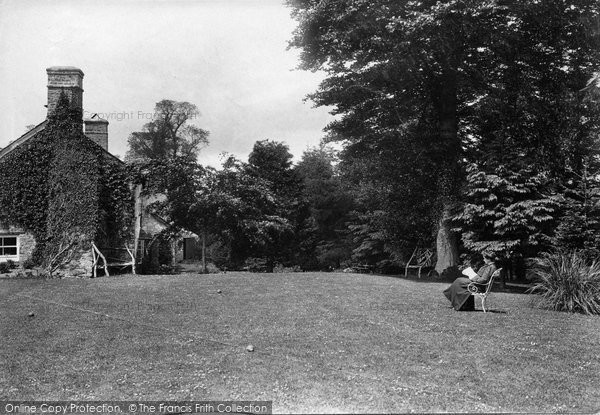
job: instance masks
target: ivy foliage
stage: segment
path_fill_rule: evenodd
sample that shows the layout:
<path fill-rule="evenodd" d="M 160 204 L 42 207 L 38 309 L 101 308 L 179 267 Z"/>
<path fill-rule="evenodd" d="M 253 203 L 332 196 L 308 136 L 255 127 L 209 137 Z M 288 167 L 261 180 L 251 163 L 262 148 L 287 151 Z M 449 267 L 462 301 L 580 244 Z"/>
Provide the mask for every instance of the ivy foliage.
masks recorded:
<path fill-rule="evenodd" d="M 125 166 L 84 135 L 81 109 L 72 108 L 66 95 L 61 94 L 56 109 L 49 117 L 45 128 L 30 139 L 16 148 L 0 160 L 0 222 L 20 227 L 33 234 L 36 240 L 36 247 L 33 257 L 34 263 L 46 265 L 72 257 L 73 253 L 81 249 L 88 249 L 92 240 L 104 245 L 108 243 L 119 243 L 130 237 L 132 229 L 133 201 L 126 177 Z"/>

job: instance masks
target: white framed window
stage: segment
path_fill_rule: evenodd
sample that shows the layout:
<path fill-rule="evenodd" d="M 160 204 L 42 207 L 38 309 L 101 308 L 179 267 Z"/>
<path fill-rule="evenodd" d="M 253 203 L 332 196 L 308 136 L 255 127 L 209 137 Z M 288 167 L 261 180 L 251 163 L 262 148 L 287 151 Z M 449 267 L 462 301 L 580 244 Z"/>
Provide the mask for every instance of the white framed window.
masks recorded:
<path fill-rule="evenodd" d="M 0 262 L 5 262 L 9 260 L 15 261 L 19 261 L 19 240 L 18 236 L 14 235 L 0 235 Z"/>

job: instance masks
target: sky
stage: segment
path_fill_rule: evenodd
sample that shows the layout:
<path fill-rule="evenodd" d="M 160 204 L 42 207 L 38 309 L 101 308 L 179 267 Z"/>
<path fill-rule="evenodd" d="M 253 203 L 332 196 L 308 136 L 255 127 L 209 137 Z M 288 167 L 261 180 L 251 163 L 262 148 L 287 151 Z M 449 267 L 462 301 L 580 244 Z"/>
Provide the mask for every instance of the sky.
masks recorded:
<path fill-rule="evenodd" d="M 269 139 L 286 142 L 297 162 L 305 149 L 319 144 L 324 128 L 333 118 L 326 108 L 314 108 L 312 102 L 303 100 L 307 94 L 315 91 L 323 77 L 323 73 L 298 70 L 299 51 L 286 49 L 296 23 L 290 16 L 290 9 L 279 0 L 183 0 L 177 1 L 123 0 L 106 1 L 66 0 L 60 1 L 0 0 L 0 148 L 24 133 L 27 125 L 40 123 L 46 118 L 47 82 L 46 68 L 53 66 L 75 66 L 83 70 L 83 115 L 98 113 L 109 121 L 109 152 L 123 157 L 127 149 L 127 137 L 151 120 L 155 103 L 163 99 L 191 102 L 199 108 L 200 116 L 192 123 L 210 132 L 209 145 L 200 152 L 199 163 L 219 166 L 222 152 L 231 153 L 245 161 L 256 140 Z"/>

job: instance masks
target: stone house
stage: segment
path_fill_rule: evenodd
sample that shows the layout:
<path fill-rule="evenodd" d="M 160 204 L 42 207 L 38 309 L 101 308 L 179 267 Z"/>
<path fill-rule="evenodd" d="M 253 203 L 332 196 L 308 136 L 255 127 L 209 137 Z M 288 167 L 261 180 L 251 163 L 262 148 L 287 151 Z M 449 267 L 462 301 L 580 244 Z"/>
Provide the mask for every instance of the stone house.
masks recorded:
<path fill-rule="evenodd" d="M 47 103 L 48 115 L 54 111 L 61 93 L 65 94 L 72 105 L 82 110 L 83 106 L 83 80 L 84 74 L 82 70 L 74 67 L 61 66 L 46 69 L 48 80 L 47 89 Z M 142 196 L 141 185 L 130 186 L 135 200 L 134 225 L 134 240 L 131 245 L 135 250 L 138 264 L 148 252 L 148 245 L 167 225 L 162 219 L 148 212 L 146 207 L 155 199 Z M 12 261 L 21 263 L 30 258 L 36 244 L 33 234 L 14 224 L 6 223 L 0 223 L 0 262 Z M 108 151 L 108 122 L 95 115 L 90 118 L 83 120 L 83 128 L 85 136 L 101 147 L 107 158 L 119 163 L 124 163 Z M 0 161 L 15 149 L 31 140 L 47 126 L 48 118 L 0 150 Z M 91 275 L 92 266 L 91 251 L 89 255 L 82 255 L 77 264 L 71 267 L 72 274 L 84 274 Z M 185 240 L 181 239 L 173 243 L 173 259 L 184 259 L 184 252 Z"/>

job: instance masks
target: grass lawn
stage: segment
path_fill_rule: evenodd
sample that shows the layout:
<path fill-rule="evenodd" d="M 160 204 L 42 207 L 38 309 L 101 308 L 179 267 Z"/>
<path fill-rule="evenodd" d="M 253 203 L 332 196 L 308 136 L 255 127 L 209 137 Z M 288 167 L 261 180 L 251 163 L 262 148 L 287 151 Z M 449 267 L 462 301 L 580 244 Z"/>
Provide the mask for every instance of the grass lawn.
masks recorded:
<path fill-rule="evenodd" d="M 41 280 L 0 280 L 0 399 L 67 399 L 272 400 L 274 412 L 588 412 L 600 411 L 600 318 L 529 308 L 529 295 L 493 291 L 487 303 L 492 312 L 454 312 L 441 292 L 448 284 L 373 275 L 324 273 L 261 274 L 233 273 L 228 274 L 161 276 L 122 276 L 93 279 Z M 253 353 L 245 351 L 248 344 L 256 346 Z"/>

